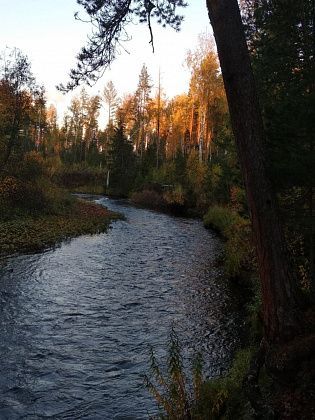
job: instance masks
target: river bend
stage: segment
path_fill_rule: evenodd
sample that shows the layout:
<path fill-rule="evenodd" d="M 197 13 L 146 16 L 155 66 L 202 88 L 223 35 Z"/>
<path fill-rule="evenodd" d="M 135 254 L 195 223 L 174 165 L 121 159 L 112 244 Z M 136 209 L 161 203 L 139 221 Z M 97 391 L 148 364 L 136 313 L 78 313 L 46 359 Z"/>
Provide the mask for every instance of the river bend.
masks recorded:
<path fill-rule="evenodd" d="M 129 206 L 126 202 L 95 197 L 96 201 L 124 214 L 127 220 L 114 222 L 107 233 L 81 237 L 62 243 L 59 247 L 38 254 L 16 256 L 0 260 L 0 419 L 84 419 L 88 420 L 143 419 L 155 411 L 155 404 L 143 386 L 143 375 L 148 371 L 148 346 L 154 346 L 158 356 L 163 357 L 172 324 L 176 330 L 183 344 L 183 352 L 190 357 L 197 352 L 203 352 L 207 376 L 213 376 L 225 370 L 240 339 L 240 326 L 242 319 L 236 298 L 216 261 L 222 252 L 222 244 L 214 234 L 204 229 L 200 221 L 175 217 Z"/>

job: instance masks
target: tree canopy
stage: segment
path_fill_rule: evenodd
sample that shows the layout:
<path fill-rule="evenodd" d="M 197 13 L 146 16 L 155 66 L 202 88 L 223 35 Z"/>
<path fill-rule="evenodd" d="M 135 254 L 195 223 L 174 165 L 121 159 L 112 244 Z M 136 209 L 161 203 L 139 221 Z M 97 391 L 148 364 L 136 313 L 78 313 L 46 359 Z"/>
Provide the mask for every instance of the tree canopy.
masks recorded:
<path fill-rule="evenodd" d="M 87 45 L 83 47 L 77 57 L 77 67 L 70 72 L 70 80 L 66 86 L 60 85 L 59 89 L 63 91 L 68 91 L 74 88 L 83 82 L 90 85 L 97 81 L 116 56 L 118 51 L 123 47 L 123 43 L 129 39 L 127 27 L 131 22 L 143 23 L 147 24 L 150 32 L 150 42 L 153 48 L 153 34 L 151 24 L 151 18 L 156 19 L 157 23 L 163 26 L 169 26 L 178 31 L 180 27 L 183 17 L 178 10 L 187 6 L 186 2 L 182 0 L 121 0 L 117 1 L 113 0 L 77 0 L 78 4 L 83 6 L 90 22 L 93 26 L 92 34 L 89 37 Z M 81 20 L 80 15 L 76 13 L 76 18 Z"/>

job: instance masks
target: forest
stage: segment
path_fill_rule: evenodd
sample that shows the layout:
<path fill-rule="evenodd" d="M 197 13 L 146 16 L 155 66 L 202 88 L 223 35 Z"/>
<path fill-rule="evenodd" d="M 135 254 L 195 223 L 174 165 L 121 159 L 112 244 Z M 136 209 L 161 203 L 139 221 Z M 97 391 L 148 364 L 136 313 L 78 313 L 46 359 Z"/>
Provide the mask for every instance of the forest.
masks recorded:
<path fill-rule="evenodd" d="M 201 34 L 195 49 L 187 51 L 185 63 L 191 75 L 186 91 L 174 97 L 168 97 L 160 77 L 155 81 L 144 63 L 139 74 L 136 90 L 120 97 L 112 80 L 105 83 L 101 94 L 90 94 L 89 84 L 98 77 L 97 72 L 112 60 L 116 40 L 130 13 L 151 29 L 150 17 L 177 29 L 182 23 L 176 9 L 186 7 L 181 0 L 155 2 L 135 1 L 133 6 L 93 0 L 78 0 L 100 29 L 79 55 L 78 68 L 71 71 L 69 84 L 61 89 L 70 90 L 78 86 L 64 115 L 47 101 L 45 87 L 37 84 L 28 57 L 19 49 L 6 49 L 0 55 L 0 255 L 40 251 L 70 237 L 107 231 L 110 222 L 124 217 L 113 211 L 77 198 L 76 194 L 104 195 L 114 199 L 126 199 L 135 206 L 185 218 L 201 218 L 205 226 L 219 235 L 224 243 L 224 258 L 219 262 L 230 281 L 247 298 L 246 335 L 242 348 L 237 352 L 227 377 L 205 380 L 197 367 L 193 374 L 193 394 L 186 389 L 179 345 L 174 335 L 169 377 L 163 378 L 153 354 L 151 360 L 153 378 L 146 377 L 147 386 L 162 409 L 161 418 L 178 419 L 264 418 L 303 419 L 315 418 L 315 363 L 314 294 L 315 290 L 314 199 L 315 162 L 314 144 L 315 98 L 314 84 L 315 64 L 315 9 L 313 0 L 244 0 L 239 8 L 236 0 L 230 8 L 226 0 L 219 7 L 216 0 L 208 0 L 207 4 L 214 35 Z M 100 121 L 101 108 L 105 109 L 105 121 Z"/>

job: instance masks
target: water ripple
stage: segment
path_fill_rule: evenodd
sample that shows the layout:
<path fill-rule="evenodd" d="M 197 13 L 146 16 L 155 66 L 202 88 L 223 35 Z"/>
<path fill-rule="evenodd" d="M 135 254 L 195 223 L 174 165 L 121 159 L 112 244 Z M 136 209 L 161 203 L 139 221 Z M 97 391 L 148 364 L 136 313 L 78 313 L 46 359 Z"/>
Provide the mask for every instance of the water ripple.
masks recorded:
<path fill-rule="evenodd" d="M 100 203 L 125 214 L 127 220 L 115 222 L 107 234 L 80 237 L 63 244 L 58 248 L 40 254 L 17 256 L 1 261 L 0 268 L 0 419 L 107 419 L 144 419 L 155 410 L 154 403 L 143 387 L 142 377 L 148 368 L 148 348 L 151 344 L 161 356 L 165 355 L 165 347 L 171 326 L 175 325 L 184 347 L 184 353 L 189 358 L 195 352 L 203 351 L 208 376 L 216 375 L 228 366 L 231 356 L 239 341 L 239 333 L 242 320 L 237 303 L 220 269 L 216 267 L 215 261 L 222 251 L 222 245 L 216 236 L 205 230 L 199 221 L 173 217 L 128 206 L 126 202 L 97 198 Z"/>

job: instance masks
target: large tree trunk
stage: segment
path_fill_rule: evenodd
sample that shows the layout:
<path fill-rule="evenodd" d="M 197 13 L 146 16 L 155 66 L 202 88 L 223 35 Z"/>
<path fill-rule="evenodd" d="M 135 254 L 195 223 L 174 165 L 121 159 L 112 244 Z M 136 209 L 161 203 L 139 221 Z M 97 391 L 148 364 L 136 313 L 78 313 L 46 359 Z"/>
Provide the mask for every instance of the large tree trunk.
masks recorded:
<path fill-rule="evenodd" d="M 251 215 L 252 225 L 257 254 L 262 290 L 265 331 L 265 337 L 269 343 L 281 342 L 291 338 L 295 333 L 299 324 L 298 317 L 298 290 L 294 275 L 290 266 L 283 233 L 279 219 L 276 202 L 267 174 L 264 153 L 264 130 L 249 55 L 237 0 L 207 0 L 207 6 L 216 41 L 230 113 L 233 130 L 235 137 Z"/>

